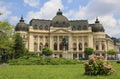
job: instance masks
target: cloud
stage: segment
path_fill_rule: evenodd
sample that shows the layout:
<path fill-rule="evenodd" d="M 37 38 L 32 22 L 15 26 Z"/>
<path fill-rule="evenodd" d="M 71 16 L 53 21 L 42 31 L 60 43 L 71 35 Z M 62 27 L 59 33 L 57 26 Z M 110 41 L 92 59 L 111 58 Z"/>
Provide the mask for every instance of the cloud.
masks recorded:
<path fill-rule="evenodd" d="M 16 22 L 17 24 L 20 19 L 19 17 L 15 16 L 11 16 L 10 19 L 10 23 L 16 25 Z"/>
<path fill-rule="evenodd" d="M 39 5 L 40 1 L 41 0 L 24 0 L 24 2 L 25 4 L 30 6 L 33 7 L 37 7 Z"/>
<path fill-rule="evenodd" d="M 8 17 L 11 13 L 11 12 L 5 5 L 4 7 L 5 3 L 1 1 L 0 2 L 0 13 L 2 13 L 2 15 L 0 15 L 0 20 L 4 20 L 9 18 Z"/>
<path fill-rule="evenodd" d="M 72 3 L 74 1 L 72 0 L 66 0 L 69 2 L 67 3 Z"/>
<path fill-rule="evenodd" d="M 39 19 L 49 19 L 53 18 L 56 14 L 55 15 L 56 11 L 60 8 L 60 9 L 64 9 L 62 8 L 64 7 L 61 0 L 50 0 L 48 1 L 41 7 L 39 11 L 32 11 L 28 12 L 27 19 L 27 20 L 31 20 L 32 18 Z"/>
<path fill-rule="evenodd" d="M 120 32 L 120 26 L 119 28 L 120 24 L 120 20 L 119 22 L 117 18 L 115 18 L 115 14 L 119 14 L 120 12 L 120 4 L 119 6 L 120 0 L 96 0 L 98 1 L 94 0 L 92 0 L 85 6 L 79 6 L 79 9 L 77 10 L 70 10 L 66 13 L 65 14 L 69 17 L 71 18 L 72 16 L 72 19 L 88 19 L 90 23 L 94 23 L 96 17 L 99 17 L 100 22 L 102 23 L 106 31 L 106 33 L 110 35 L 111 36 L 113 36 L 117 34 L 118 33 L 120 33 L 119 30 Z"/>

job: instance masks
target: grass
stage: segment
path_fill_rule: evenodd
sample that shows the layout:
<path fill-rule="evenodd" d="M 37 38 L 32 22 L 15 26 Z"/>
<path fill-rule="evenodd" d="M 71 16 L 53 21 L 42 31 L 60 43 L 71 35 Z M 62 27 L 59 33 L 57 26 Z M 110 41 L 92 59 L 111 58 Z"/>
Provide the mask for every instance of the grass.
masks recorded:
<path fill-rule="evenodd" d="M 84 66 L 83 64 L 71 65 L 17 65 L 9 66 L 11 65 L 5 66 L 0 66 L 0 79 L 120 79 L 120 64 L 116 64 L 116 62 L 113 62 L 111 63 L 112 65 L 116 70 L 116 71 L 113 75 L 107 76 L 88 76 L 84 75 Z"/>

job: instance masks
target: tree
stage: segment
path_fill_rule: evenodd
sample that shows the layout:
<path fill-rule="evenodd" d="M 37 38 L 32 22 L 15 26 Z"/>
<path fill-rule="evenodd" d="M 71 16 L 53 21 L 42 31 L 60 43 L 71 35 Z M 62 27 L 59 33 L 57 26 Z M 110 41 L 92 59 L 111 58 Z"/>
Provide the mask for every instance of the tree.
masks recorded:
<path fill-rule="evenodd" d="M 84 52 L 87 59 L 88 59 L 88 56 L 94 53 L 94 49 L 90 47 L 86 47 L 88 48 L 85 48 Z"/>
<path fill-rule="evenodd" d="M 9 23 L 5 21 L 4 22 L 0 22 L 0 54 L 2 57 L 5 53 L 7 57 L 8 55 L 8 57 L 11 56 L 12 53 L 14 53 L 13 46 L 14 42 L 13 39 L 14 31 L 13 33 L 13 28 L 10 23 Z"/>
<path fill-rule="evenodd" d="M 46 47 L 42 49 L 42 52 L 45 56 L 49 56 L 53 54 L 53 52 L 50 48 Z"/>
<path fill-rule="evenodd" d="M 110 56 L 111 54 L 111 59 L 113 54 L 114 56 L 116 54 L 116 50 L 115 49 L 111 49 L 107 51 L 107 52 Z"/>
<path fill-rule="evenodd" d="M 21 38 L 20 34 L 16 33 L 18 34 L 15 34 L 15 38 L 14 51 L 15 49 L 14 57 L 17 58 L 18 58 L 24 55 L 26 50 L 24 45 L 22 37 Z"/>

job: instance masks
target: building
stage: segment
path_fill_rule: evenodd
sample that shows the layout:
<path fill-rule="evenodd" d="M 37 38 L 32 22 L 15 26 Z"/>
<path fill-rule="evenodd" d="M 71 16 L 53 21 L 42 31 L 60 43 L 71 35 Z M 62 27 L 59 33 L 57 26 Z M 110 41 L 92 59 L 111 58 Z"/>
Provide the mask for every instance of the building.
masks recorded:
<path fill-rule="evenodd" d="M 110 49 L 114 48 L 114 44 L 113 42 L 107 34 L 105 34 L 105 32 L 104 28 L 97 18 L 94 24 L 89 24 L 87 20 L 68 20 L 67 17 L 64 16 L 60 9 L 57 12 L 55 18 L 54 16 L 52 20 L 35 19 L 32 19 L 29 24 L 26 24 L 23 19 L 23 17 L 21 17 L 20 22 L 16 25 L 15 29 L 16 33 L 20 33 L 24 40 L 25 45 L 26 47 L 29 51 L 37 53 L 39 56 L 42 52 L 41 53 L 42 49 L 43 48 L 46 46 L 46 47 L 50 47 L 54 52 L 55 53 L 51 56 L 59 58 L 60 57 L 71 58 L 75 58 L 79 59 L 81 58 L 85 58 L 84 50 L 86 47 L 90 47 L 94 48 L 95 52 L 95 54 L 99 55 L 103 55 L 103 56 L 107 57 L 107 55 L 106 51 L 107 51 Z M 64 38 L 66 43 L 65 48 L 64 49 L 63 40 Z"/>

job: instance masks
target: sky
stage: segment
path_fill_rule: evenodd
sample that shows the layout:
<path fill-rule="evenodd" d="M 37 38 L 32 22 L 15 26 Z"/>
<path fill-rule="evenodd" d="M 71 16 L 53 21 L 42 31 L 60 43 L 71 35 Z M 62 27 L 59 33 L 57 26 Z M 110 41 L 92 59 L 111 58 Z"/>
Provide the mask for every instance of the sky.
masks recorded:
<path fill-rule="evenodd" d="M 7 21 L 11 23 L 11 24 L 15 26 L 19 21 L 21 16 L 23 16 L 26 23 L 28 24 L 29 22 L 32 18 L 37 19 L 46 19 L 50 20 L 55 16 L 58 9 L 62 9 L 60 10 L 62 11 L 64 16 L 65 16 L 70 20 L 89 20 L 87 21 L 91 24 L 95 22 L 96 16 L 99 19 L 100 23 L 104 26 L 105 30 L 105 31 L 109 36 L 113 37 L 120 38 L 120 0 L 0 0 L 0 12 L 4 15 L 0 15 L 0 21 Z"/>

